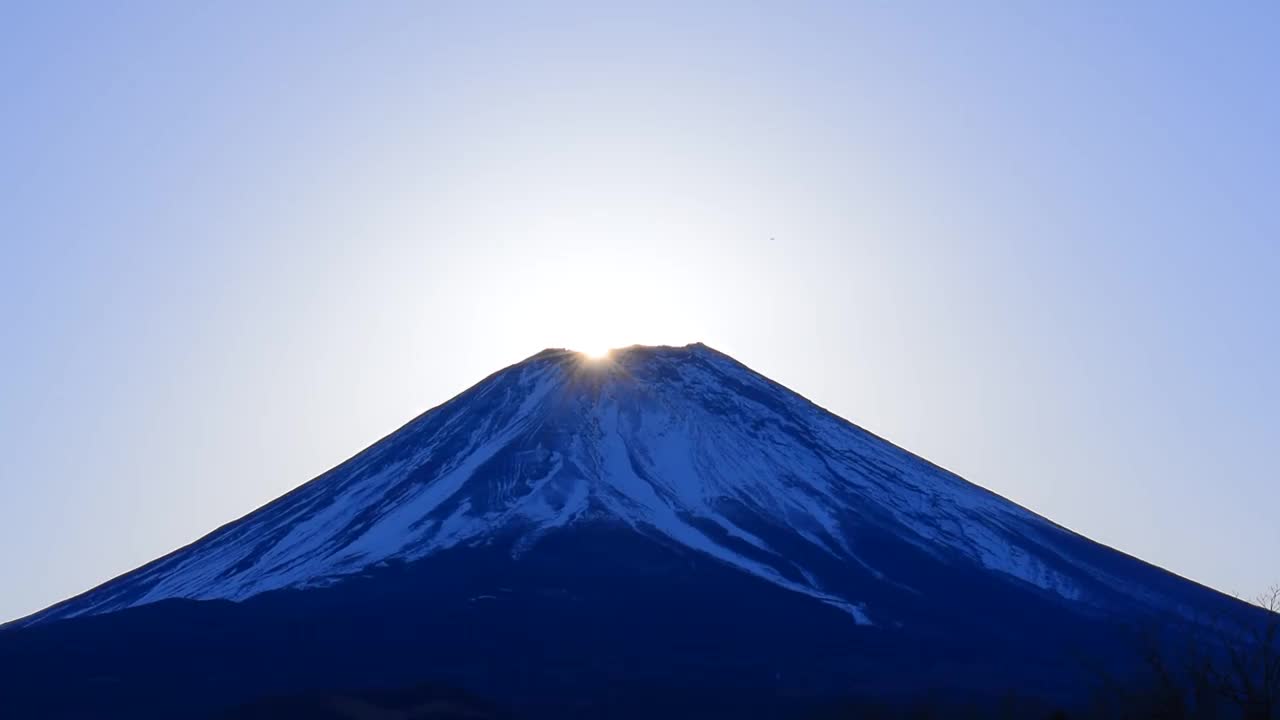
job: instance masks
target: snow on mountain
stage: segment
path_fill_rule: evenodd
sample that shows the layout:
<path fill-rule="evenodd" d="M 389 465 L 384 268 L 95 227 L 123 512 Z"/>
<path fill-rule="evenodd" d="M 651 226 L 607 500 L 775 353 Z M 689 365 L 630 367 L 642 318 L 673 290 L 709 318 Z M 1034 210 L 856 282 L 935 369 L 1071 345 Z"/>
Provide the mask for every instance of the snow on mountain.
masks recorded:
<path fill-rule="evenodd" d="M 273 589 L 324 586 L 386 563 L 414 561 L 452 547 L 508 542 L 515 557 L 549 534 L 589 523 L 629 529 L 712 557 L 729 566 L 842 609 L 859 625 L 894 622 L 893 608 L 875 606 L 840 567 L 911 592 L 911 579 L 865 545 L 888 534 L 942 563 L 1017 583 L 1081 607 L 1104 604 L 1107 592 L 1124 591 L 1133 582 L 1116 574 L 1113 556 L 1119 556 L 836 417 L 721 353 L 699 344 L 678 348 L 633 346 L 596 361 L 566 350 L 548 350 L 496 373 L 452 400 L 420 416 L 350 460 L 249 515 L 151 564 L 27 619 L 25 623 L 105 613 L 171 598 L 242 600 Z M 1160 591 L 1134 585 L 1128 594 L 1142 603 L 1173 605 Z"/>

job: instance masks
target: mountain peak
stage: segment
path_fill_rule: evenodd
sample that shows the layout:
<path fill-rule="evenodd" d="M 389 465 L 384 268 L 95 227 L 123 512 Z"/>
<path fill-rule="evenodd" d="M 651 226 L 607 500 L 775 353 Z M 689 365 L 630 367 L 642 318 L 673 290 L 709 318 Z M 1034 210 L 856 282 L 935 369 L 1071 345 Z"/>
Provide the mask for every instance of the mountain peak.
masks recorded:
<path fill-rule="evenodd" d="M 713 391 L 709 384 L 719 384 L 729 376 L 760 378 L 766 386 L 771 384 L 728 356 L 700 342 L 678 346 L 637 344 L 608 350 L 605 354 L 597 356 L 565 348 L 548 348 L 502 371 L 497 375 L 515 374 L 511 377 L 538 377 L 552 386 L 550 397 L 563 399 L 566 395 L 589 393 L 585 396 L 598 401 L 601 390 L 612 389 L 616 391 L 625 388 L 627 392 L 645 392 L 642 386 L 675 383 L 687 386 L 691 379 L 701 377 L 700 389 L 704 392 Z M 473 389 L 482 387 L 496 376 L 492 376 Z"/>
<path fill-rule="evenodd" d="M 628 357 L 665 356 L 676 358 L 703 355 L 727 356 L 702 342 L 695 342 L 682 345 L 650 345 L 636 344 L 608 349 L 604 356 L 596 357 L 583 351 L 560 347 L 548 347 L 527 358 L 524 362 L 551 359 L 560 360 L 574 358 L 589 360 L 623 359 Z"/>

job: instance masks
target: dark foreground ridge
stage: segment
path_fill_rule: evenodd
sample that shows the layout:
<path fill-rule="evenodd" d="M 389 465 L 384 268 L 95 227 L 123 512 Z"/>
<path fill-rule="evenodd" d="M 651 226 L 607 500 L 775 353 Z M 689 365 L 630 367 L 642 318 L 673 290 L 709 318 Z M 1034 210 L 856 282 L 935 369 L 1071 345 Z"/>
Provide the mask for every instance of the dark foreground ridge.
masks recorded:
<path fill-rule="evenodd" d="M 926 699 L 936 707 L 993 709 L 1017 691 L 1020 713 L 1082 707 L 1100 678 L 1137 677 L 1143 667 L 1143 633 L 1210 619 L 1244 632 L 1265 618 L 1243 604 L 1081 537 L 854 426 L 702 344 L 675 348 L 634 346 L 595 361 L 565 350 L 546 350 L 487 378 L 306 485 L 174 553 L 0 631 L 0 716 L 65 718 L 278 717 L 796 717 L 849 712 L 847 702 L 901 709 Z"/>

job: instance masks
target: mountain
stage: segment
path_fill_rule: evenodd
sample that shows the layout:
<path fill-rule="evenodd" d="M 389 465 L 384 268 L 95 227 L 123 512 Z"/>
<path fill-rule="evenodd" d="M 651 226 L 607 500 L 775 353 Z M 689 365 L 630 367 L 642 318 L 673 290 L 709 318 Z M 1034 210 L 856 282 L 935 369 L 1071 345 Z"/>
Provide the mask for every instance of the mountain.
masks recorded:
<path fill-rule="evenodd" d="M 817 702 L 847 694 L 933 692 L 994 695 L 1014 687 L 1068 699 L 1082 683 L 1079 656 L 1114 658 L 1125 631 L 1146 623 L 1244 612 L 1233 600 L 1073 533 L 839 418 L 717 351 L 697 343 L 686 347 L 630 347 L 597 361 L 566 350 L 547 350 L 492 375 L 311 482 L 168 556 L 0 630 L 0 704 L 59 716 L 94 711 L 131 718 L 214 712 L 266 695 L 322 688 L 356 689 L 448 682 L 535 715 L 665 712 L 676 706 L 697 714 L 739 703 L 734 715 L 782 713 L 779 702 Z"/>

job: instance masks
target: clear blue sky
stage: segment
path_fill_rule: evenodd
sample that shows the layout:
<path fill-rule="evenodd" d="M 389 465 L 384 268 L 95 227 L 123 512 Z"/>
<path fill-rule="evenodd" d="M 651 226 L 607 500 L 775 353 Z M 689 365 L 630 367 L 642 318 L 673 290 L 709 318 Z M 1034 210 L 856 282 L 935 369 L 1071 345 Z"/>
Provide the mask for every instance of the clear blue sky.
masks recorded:
<path fill-rule="evenodd" d="M 632 3 L 607 11 L 591 3 L 48 3 L 4 4 L 0 30 L 0 620 L 35 610 L 166 552 L 290 489 L 496 369 L 549 346 L 705 341 L 852 420 L 1093 538 L 1227 591 L 1253 594 L 1280 577 L 1280 378 L 1280 6 L 1270 3 Z"/>

